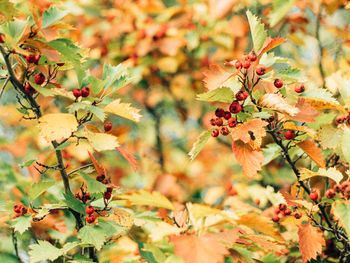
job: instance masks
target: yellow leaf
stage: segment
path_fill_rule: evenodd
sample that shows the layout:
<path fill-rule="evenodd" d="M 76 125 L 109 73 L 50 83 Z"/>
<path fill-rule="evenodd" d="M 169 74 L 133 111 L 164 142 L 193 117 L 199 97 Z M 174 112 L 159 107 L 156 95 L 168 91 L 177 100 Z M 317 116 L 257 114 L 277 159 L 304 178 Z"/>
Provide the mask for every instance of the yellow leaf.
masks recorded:
<path fill-rule="evenodd" d="M 131 107 L 129 103 L 121 103 L 121 101 L 120 99 L 116 99 L 116 100 L 107 105 L 104 109 L 105 112 L 108 112 L 131 120 L 137 122 L 139 122 L 142 116 L 143 115 L 139 114 L 140 110 L 135 108 Z"/>
<path fill-rule="evenodd" d="M 259 99 L 258 104 L 262 107 L 274 110 L 291 116 L 295 116 L 299 111 L 299 109 L 294 106 L 290 105 L 281 95 L 277 94 L 265 94 Z"/>
<path fill-rule="evenodd" d="M 317 138 L 320 144 L 324 149 L 328 148 L 332 149 L 336 149 L 337 146 L 340 145 L 340 141 L 343 133 L 342 130 L 338 129 L 332 125 L 330 124 L 326 124 L 328 125 L 321 126 L 321 129 L 319 129 L 317 134 Z"/>
<path fill-rule="evenodd" d="M 325 168 L 325 164 L 324 157 L 322 153 L 320 148 L 318 147 L 314 141 L 310 141 L 306 140 L 296 144 L 296 145 L 304 151 L 319 167 L 324 168 Z"/>
<path fill-rule="evenodd" d="M 123 209 L 118 208 L 114 208 L 113 211 L 113 215 L 110 215 L 107 219 L 111 220 L 118 224 L 119 225 L 127 228 L 130 229 L 134 223 L 134 218 L 132 214 Z"/>
<path fill-rule="evenodd" d="M 56 114 L 49 114 L 45 115 L 39 119 L 39 123 L 38 126 L 39 130 L 39 134 L 45 141 L 50 142 L 56 140 L 58 141 L 66 138 L 70 137 L 73 132 L 77 131 L 78 127 L 78 123 L 74 115 L 65 113 L 60 113 Z"/>
<path fill-rule="evenodd" d="M 110 134 L 100 133 L 96 132 L 91 132 L 86 129 L 86 136 L 89 142 L 94 149 L 99 152 L 102 151 L 113 150 L 117 147 L 119 147 L 119 144 L 116 137 Z"/>
<path fill-rule="evenodd" d="M 342 173 L 338 171 L 335 167 L 332 167 L 327 170 L 322 168 L 319 169 L 318 172 L 314 172 L 305 168 L 301 168 L 300 171 L 300 178 L 301 180 L 305 180 L 312 177 L 316 176 L 320 176 L 327 177 L 333 180 L 338 184 L 339 184 L 343 177 Z"/>
<path fill-rule="evenodd" d="M 156 226 L 156 227 L 152 229 L 151 233 L 149 236 L 153 242 L 161 241 L 163 238 L 169 235 L 176 235 L 181 233 L 184 229 L 174 226 L 162 221 L 158 221 L 160 222 L 155 222 Z"/>
<path fill-rule="evenodd" d="M 303 132 L 307 133 L 310 137 L 314 138 L 316 134 L 316 131 L 306 126 L 296 126 L 294 122 L 285 122 L 283 125 L 283 129 L 290 130 L 294 130 Z"/>
<path fill-rule="evenodd" d="M 322 99 L 309 97 L 305 97 L 305 101 L 313 107 L 318 110 L 329 109 L 336 109 L 340 112 L 344 114 L 348 113 L 347 112 L 342 105 L 341 105 L 337 102 L 333 102 L 324 100 Z"/>

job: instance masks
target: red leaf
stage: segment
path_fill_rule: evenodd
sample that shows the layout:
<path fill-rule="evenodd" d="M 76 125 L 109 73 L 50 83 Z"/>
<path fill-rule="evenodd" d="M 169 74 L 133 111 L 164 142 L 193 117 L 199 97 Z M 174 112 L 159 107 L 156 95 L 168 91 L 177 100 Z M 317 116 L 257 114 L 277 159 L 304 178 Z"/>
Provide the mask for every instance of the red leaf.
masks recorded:
<path fill-rule="evenodd" d="M 202 72 L 205 76 L 203 80 L 204 84 L 205 87 L 209 90 L 214 90 L 220 87 L 226 81 L 230 78 L 236 75 L 239 71 L 235 73 L 230 73 L 224 70 L 221 66 L 216 64 L 213 64 L 209 66 L 209 70 L 205 70 Z"/>
<path fill-rule="evenodd" d="M 236 158 L 238 163 L 242 166 L 243 171 L 246 176 L 251 179 L 253 177 L 257 175 L 257 171 L 261 170 L 261 163 L 262 163 L 264 159 L 263 152 L 260 150 L 253 150 L 253 148 L 248 144 L 246 144 L 239 140 L 240 141 L 233 142 L 232 147 L 233 152 Z"/>
<path fill-rule="evenodd" d="M 258 53 L 258 56 L 260 56 L 264 53 L 265 53 L 278 46 L 281 44 L 286 42 L 286 39 L 278 37 L 273 38 L 268 37 L 265 41 L 263 45 L 263 46 Z"/>
<path fill-rule="evenodd" d="M 295 144 L 304 151 L 319 167 L 324 168 L 326 167 L 325 164 L 324 158 L 320 148 L 315 145 L 317 144 L 313 141 L 308 141 L 308 140 Z"/>
<path fill-rule="evenodd" d="M 104 167 L 99 164 L 92 154 L 88 151 L 88 153 L 94 165 L 95 169 L 99 175 L 102 174 L 106 176 L 106 171 Z"/>
<path fill-rule="evenodd" d="M 116 147 L 116 151 L 117 149 L 121 155 L 128 161 L 134 170 L 135 171 L 137 170 L 138 166 L 138 162 L 136 160 L 135 156 L 127 150 L 123 148 L 119 147 Z"/>
<path fill-rule="evenodd" d="M 317 255 L 322 253 L 322 246 L 325 246 L 325 240 L 323 236 L 323 233 L 316 228 L 314 227 L 310 224 L 303 224 L 298 226 L 299 228 L 298 232 L 299 240 L 299 249 L 304 263 L 305 263 L 311 259 L 316 259 Z"/>

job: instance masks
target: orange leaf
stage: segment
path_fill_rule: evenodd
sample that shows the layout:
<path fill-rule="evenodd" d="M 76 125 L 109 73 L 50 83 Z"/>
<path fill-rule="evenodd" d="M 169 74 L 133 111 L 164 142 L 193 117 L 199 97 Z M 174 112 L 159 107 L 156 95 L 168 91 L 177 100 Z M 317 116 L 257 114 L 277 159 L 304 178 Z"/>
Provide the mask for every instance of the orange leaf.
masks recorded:
<path fill-rule="evenodd" d="M 278 245 L 269 238 L 265 236 L 261 235 L 248 235 L 244 237 L 252 241 L 257 245 L 264 250 L 271 250 L 277 252 L 278 252 L 281 250 L 281 246 Z"/>
<path fill-rule="evenodd" d="M 264 43 L 262 47 L 258 53 L 258 56 L 260 56 L 264 53 L 265 53 L 278 46 L 281 44 L 286 42 L 286 39 L 284 38 L 277 37 L 273 38 L 267 37 L 267 38 Z"/>
<path fill-rule="evenodd" d="M 209 90 L 214 90 L 220 87 L 225 81 L 239 73 L 237 72 L 232 74 L 224 70 L 221 66 L 216 64 L 213 64 L 209 66 L 209 70 L 205 70 L 202 72 L 205 76 L 203 80 L 204 82 L 204 86 Z"/>
<path fill-rule="evenodd" d="M 225 245 L 209 234 L 198 237 L 194 235 L 180 236 L 172 236 L 168 239 L 174 244 L 175 250 L 175 254 L 182 257 L 185 263 L 201 263 L 205 262 L 216 263 L 224 263 L 224 255 L 228 255 L 229 251 L 226 249 Z"/>
<path fill-rule="evenodd" d="M 264 159 L 263 152 L 259 150 L 254 150 L 251 145 L 243 143 L 243 142 L 239 140 L 240 141 L 233 142 L 232 147 L 233 152 L 236 158 L 238 163 L 242 166 L 243 171 L 246 176 L 251 179 L 253 177 L 257 175 L 257 171 L 261 170 L 261 163 L 262 163 Z"/>
<path fill-rule="evenodd" d="M 295 144 L 304 151 L 319 167 L 324 168 L 325 168 L 325 163 L 323 155 L 320 148 L 316 146 L 315 142 L 313 141 L 308 141 L 308 140 Z"/>
<path fill-rule="evenodd" d="M 261 107 L 267 108 L 270 109 L 292 116 L 294 116 L 299 113 L 299 109 L 294 106 L 290 105 L 280 94 L 276 94 L 268 93 L 259 98 L 258 103 Z"/>
<path fill-rule="evenodd" d="M 251 140 L 255 140 L 255 137 L 264 137 L 266 134 L 265 128 L 263 128 L 269 124 L 267 122 L 260 119 L 252 119 L 243 124 L 239 125 L 232 130 L 231 134 L 233 141 L 241 140 L 245 143 L 249 143 Z"/>
<path fill-rule="evenodd" d="M 280 192 L 286 201 L 288 206 L 294 206 L 303 207 L 303 205 L 297 202 L 294 201 L 300 200 L 298 201 L 302 200 L 306 200 L 304 199 L 303 199 L 291 196 L 290 194 L 285 191 L 281 190 L 278 192 Z"/>
<path fill-rule="evenodd" d="M 99 164 L 92 154 L 88 151 L 88 153 L 94 165 L 95 169 L 99 175 L 102 174 L 106 176 L 106 171 L 104 167 Z"/>
<path fill-rule="evenodd" d="M 119 147 L 116 147 L 116 151 L 117 149 L 121 155 L 128 161 L 134 170 L 135 171 L 137 170 L 138 166 L 138 162 L 136 160 L 135 156 L 127 150 L 123 148 Z"/>
<path fill-rule="evenodd" d="M 298 226 L 299 228 L 298 232 L 299 240 L 299 249 L 304 263 L 305 263 L 311 259 L 316 259 L 317 255 L 322 253 L 322 246 L 325 246 L 325 240 L 323 236 L 323 233 L 316 228 L 314 227 L 310 224 L 303 224 Z"/>
<path fill-rule="evenodd" d="M 312 123 L 316 121 L 314 118 L 318 116 L 320 114 L 316 109 L 306 102 L 305 98 L 300 98 L 299 96 L 297 104 L 294 106 L 299 109 L 299 112 L 294 116 L 290 116 L 289 119 L 292 120 L 302 122 Z"/>

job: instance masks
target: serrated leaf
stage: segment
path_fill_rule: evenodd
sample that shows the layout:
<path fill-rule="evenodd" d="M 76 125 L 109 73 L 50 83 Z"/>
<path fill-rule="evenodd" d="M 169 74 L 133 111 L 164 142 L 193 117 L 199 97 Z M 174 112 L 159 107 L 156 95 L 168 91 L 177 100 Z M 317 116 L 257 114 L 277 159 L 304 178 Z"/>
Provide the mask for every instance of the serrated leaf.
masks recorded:
<path fill-rule="evenodd" d="M 278 78 L 284 81 L 286 81 L 295 82 L 300 81 L 301 77 L 301 70 L 297 69 L 294 69 L 290 67 L 289 67 L 285 69 L 280 71 L 276 74 L 276 78 Z"/>
<path fill-rule="evenodd" d="M 31 223 L 32 219 L 31 215 L 23 215 L 25 216 L 20 216 L 14 219 L 11 223 L 11 224 L 15 231 L 20 232 L 18 233 L 22 234 L 31 227 Z"/>
<path fill-rule="evenodd" d="M 143 115 L 139 114 L 140 110 L 133 107 L 132 108 L 130 103 L 122 103 L 120 99 L 117 99 L 107 105 L 103 110 L 106 112 L 112 113 L 119 116 L 123 117 L 136 122 L 139 122 L 142 116 Z"/>
<path fill-rule="evenodd" d="M 235 98 L 234 92 L 229 88 L 225 87 L 221 87 L 223 88 L 220 88 L 206 92 L 201 94 L 197 94 L 197 98 L 195 99 L 202 101 L 214 101 L 231 103 Z"/>
<path fill-rule="evenodd" d="M 146 205 L 150 206 L 161 207 L 172 210 L 174 209 L 173 204 L 164 196 L 160 193 L 156 191 L 154 191 L 150 192 L 143 189 L 140 189 L 142 190 L 131 192 L 126 194 L 118 195 L 119 200 L 120 199 L 129 201 L 131 204 L 136 205 Z"/>
<path fill-rule="evenodd" d="M 288 58 L 286 58 L 275 56 L 273 52 L 269 52 L 271 53 L 264 53 L 261 57 L 259 63 L 265 65 L 267 67 L 269 67 L 275 64 L 276 63 L 286 63 L 288 62 Z M 270 72 L 272 72 L 271 70 Z"/>
<path fill-rule="evenodd" d="M 97 95 L 98 94 L 99 94 L 106 85 L 108 82 L 110 78 L 108 76 L 106 79 L 102 80 L 94 76 L 90 75 L 88 78 L 88 81 L 90 84 L 92 92 Z"/>
<path fill-rule="evenodd" d="M 125 82 L 127 78 L 125 77 L 128 76 L 128 72 L 126 67 L 124 65 L 120 64 L 116 66 L 113 66 L 108 64 L 104 64 L 103 73 L 103 80 L 108 80 L 105 85 L 105 89 L 111 88 L 109 87 L 114 84 L 115 84 L 116 88 L 114 89 L 117 90 L 122 87 L 121 83 Z M 115 82 L 120 79 L 120 83 L 115 83 Z"/>
<path fill-rule="evenodd" d="M 92 132 L 88 131 L 90 130 L 86 130 L 86 138 L 87 136 L 89 142 L 94 149 L 99 152 L 102 151 L 114 150 L 117 147 L 119 147 L 119 143 L 117 139 L 118 138 L 113 135 L 104 133 Z"/>
<path fill-rule="evenodd" d="M 103 122 L 105 120 L 106 116 L 104 110 L 93 105 L 88 105 L 88 110 L 92 112 L 95 116 Z"/>
<path fill-rule="evenodd" d="M 286 40 L 285 38 L 277 37 L 273 38 L 267 37 L 262 47 L 258 52 L 258 56 L 260 56 L 265 53 L 278 46 L 286 42 Z"/>
<path fill-rule="evenodd" d="M 39 125 L 38 123 L 39 131 L 39 136 L 43 137 L 48 143 L 55 140 L 59 141 L 66 138 L 70 137 L 73 132 L 77 131 L 78 127 L 78 123 L 76 120 L 74 115 L 65 113 L 57 113 L 53 114 L 47 114 L 43 116 L 39 119 Z"/>
<path fill-rule="evenodd" d="M 199 136 L 196 141 L 193 145 L 191 151 L 187 154 L 189 155 L 191 160 L 194 160 L 195 158 L 202 149 L 211 136 L 212 129 L 208 129 L 210 130 L 204 131 L 199 135 Z"/>
<path fill-rule="evenodd" d="M 30 263 L 36 263 L 42 261 L 48 260 L 53 261 L 61 256 L 65 254 L 70 250 L 76 247 L 79 243 L 75 242 L 66 243 L 63 248 L 60 249 L 54 246 L 50 243 L 47 241 L 42 240 L 38 240 L 38 244 L 33 244 L 29 246 L 29 249 Z"/>
<path fill-rule="evenodd" d="M 264 157 L 264 161 L 262 163 L 263 166 L 267 164 L 271 161 L 278 157 L 280 155 L 281 149 L 277 144 L 273 143 L 266 145 L 266 147 L 262 149 Z"/>
<path fill-rule="evenodd" d="M 323 100 L 333 104 L 339 104 L 337 100 L 335 99 L 331 93 L 324 89 L 320 89 L 315 89 L 307 90 L 303 92 L 303 97 L 309 97 Z"/>
<path fill-rule="evenodd" d="M 296 143 L 296 145 L 304 151 L 319 167 L 324 168 L 325 168 L 325 163 L 323 154 L 321 153 L 321 149 L 318 147 L 314 141 L 310 141 L 306 140 L 299 143 Z"/>
<path fill-rule="evenodd" d="M 33 200 L 35 199 L 44 192 L 48 190 L 51 187 L 57 183 L 53 180 L 51 181 L 42 181 L 35 183 L 29 188 L 28 193 L 29 197 Z"/>
<path fill-rule="evenodd" d="M 87 225 L 80 229 L 78 235 L 78 236 L 84 244 L 85 243 L 93 245 L 97 250 L 100 250 L 104 244 L 106 240 L 105 236 L 106 236 L 104 229 L 99 226 L 95 225 Z"/>
<path fill-rule="evenodd" d="M 0 0 L 0 12 L 4 17 L 5 15 L 6 20 L 10 20 L 15 16 L 17 16 L 19 12 L 18 9 L 15 8 L 13 3 L 8 0 Z"/>
<path fill-rule="evenodd" d="M 341 141 L 341 145 L 343 154 L 346 162 L 350 164 L 350 130 L 349 128 L 345 126 L 344 128 L 344 132 Z"/>
<path fill-rule="evenodd" d="M 253 15 L 248 9 L 246 13 L 248 20 L 249 24 L 253 42 L 254 46 L 254 49 L 256 52 L 260 50 L 264 43 L 267 37 L 267 34 L 264 28 L 264 26 L 261 22 L 261 20 L 254 15 Z"/>
<path fill-rule="evenodd" d="M 339 129 L 338 129 L 331 124 L 326 124 L 328 125 L 324 125 L 319 129 L 317 134 L 317 138 L 322 148 L 336 149 L 339 145 L 345 145 L 341 143 L 343 136 L 343 131 Z"/>
<path fill-rule="evenodd" d="M 205 87 L 210 91 L 220 88 L 227 81 L 231 78 L 239 73 L 239 71 L 236 71 L 236 73 L 230 73 L 226 71 L 219 65 L 215 64 L 211 64 L 208 70 L 205 70 L 201 73 L 205 76 L 203 80 L 204 84 Z"/>
<path fill-rule="evenodd" d="M 301 168 L 300 171 L 300 180 L 305 180 L 315 176 L 320 176 L 327 177 L 333 180 L 334 180 L 338 185 L 343 178 L 343 174 L 334 167 L 330 167 L 332 168 L 326 169 L 321 168 L 316 172 L 312 171 L 305 168 Z"/>
<path fill-rule="evenodd" d="M 304 263 L 308 262 L 311 259 L 316 259 L 318 254 L 322 254 L 322 246 L 325 246 L 325 241 L 323 236 L 323 232 L 314 227 L 310 224 L 303 224 L 298 226 L 299 230 L 298 229 L 299 243 L 299 249 Z"/>
<path fill-rule="evenodd" d="M 34 83 L 35 82 L 29 81 L 30 85 L 42 95 L 45 97 L 54 96 L 56 95 L 55 91 L 52 90 L 46 87 L 45 88 L 41 86 Z"/>
<path fill-rule="evenodd" d="M 43 15 L 42 16 L 42 28 L 46 28 L 46 27 L 50 26 L 58 21 L 67 15 L 68 13 L 69 12 L 60 10 L 53 6 L 51 6 L 50 9 L 44 11 Z"/>
<path fill-rule="evenodd" d="M 102 193 L 106 191 L 106 186 L 100 182 L 95 179 L 91 178 L 90 176 L 85 173 L 81 171 L 79 171 L 79 173 L 83 178 L 87 184 L 87 189 L 89 193 Z"/>
<path fill-rule="evenodd" d="M 65 199 L 64 201 L 67 206 L 77 212 L 84 215 L 85 213 L 85 208 L 81 201 L 75 198 L 73 194 L 69 191 L 68 193 L 63 193 Z"/>
<path fill-rule="evenodd" d="M 280 112 L 291 116 L 295 116 L 298 112 L 299 114 L 299 109 L 294 106 L 290 105 L 280 94 L 278 94 L 269 93 L 264 95 L 258 100 L 258 104 L 262 107 Z"/>
<path fill-rule="evenodd" d="M 348 202 L 344 202 L 341 200 L 336 200 L 332 205 L 332 210 L 331 210 L 334 215 L 336 219 L 340 221 L 340 224 L 345 230 L 348 235 L 350 234 L 350 203 Z"/>
<path fill-rule="evenodd" d="M 293 6 L 295 1 L 296 0 L 276 0 L 274 1 L 273 2 L 273 8 L 270 12 L 269 17 L 270 26 L 273 27 L 286 15 Z"/>
<path fill-rule="evenodd" d="M 6 36 L 5 41 L 10 44 L 14 46 L 15 46 L 22 37 L 27 25 L 27 20 L 23 20 L 15 19 L 12 21 L 10 21 L 2 25 L 2 31 Z"/>

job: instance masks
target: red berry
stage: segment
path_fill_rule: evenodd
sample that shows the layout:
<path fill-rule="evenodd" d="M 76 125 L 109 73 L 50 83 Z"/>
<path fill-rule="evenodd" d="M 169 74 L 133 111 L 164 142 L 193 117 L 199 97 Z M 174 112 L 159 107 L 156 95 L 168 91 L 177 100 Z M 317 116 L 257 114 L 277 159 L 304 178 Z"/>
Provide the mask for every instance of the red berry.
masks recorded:
<path fill-rule="evenodd" d="M 211 134 L 212 137 L 217 137 L 219 134 L 219 130 L 218 129 L 214 129 Z"/>
<path fill-rule="evenodd" d="M 90 89 L 87 87 L 83 87 L 81 90 L 81 96 L 84 97 L 88 97 L 90 93 Z"/>
<path fill-rule="evenodd" d="M 340 185 L 338 184 L 337 184 L 333 186 L 333 188 L 336 193 L 340 193 L 341 191 L 342 190 Z"/>
<path fill-rule="evenodd" d="M 113 187 L 109 187 L 107 188 L 107 192 L 108 192 L 112 193 L 113 189 Z"/>
<path fill-rule="evenodd" d="M 25 56 L 27 62 L 29 63 L 33 63 L 37 60 L 35 60 L 35 55 L 33 54 L 29 54 L 31 55 Z"/>
<path fill-rule="evenodd" d="M 0 34 L 0 43 L 4 43 L 5 42 L 4 39 L 5 35 L 1 33 Z"/>
<path fill-rule="evenodd" d="M 350 187 L 350 182 L 348 181 L 344 181 L 343 184 L 342 182 L 340 186 L 341 190 L 345 190 L 349 185 Z"/>
<path fill-rule="evenodd" d="M 228 195 L 231 196 L 233 196 L 238 194 L 237 190 L 233 187 L 231 187 L 228 191 Z"/>
<path fill-rule="evenodd" d="M 291 214 L 292 212 L 290 208 L 286 208 L 283 212 L 283 216 L 284 214 L 286 216 Z"/>
<path fill-rule="evenodd" d="M 260 201 L 261 200 L 257 199 L 253 201 L 255 202 L 254 203 L 258 206 L 260 205 Z"/>
<path fill-rule="evenodd" d="M 330 199 L 332 199 L 335 195 L 335 191 L 332 189 L 328 189 L 325 194 L 326 197 Z"/>
<path fill-rule="evenodd" d="M 215 112 L 215 115 L 218 117 L 224 117 L 225 111 L 223 109 L 219 108 L 217 108 Z"/>
<path fill-rule="evenodd" d="M 276 207 L 274 211 L 277 216 L 281 211 L 279 208 L 280 207 Z"/>
<path fill-rule="evenodd" d="M 111 197 L 111 193 L 109 192 L 105 192 L 104 194 L 104 198 L 107 200 L 109 200 Z"/>
<path fill-rule="evenodd" d="M 14 212 L 19 213 L 21 212 L 22 208 L 22 204 L 17 204 L 13 206 L 13 208 Z"/>
<path fill-rule="evenodd" d="M 278 208 L 279 208 L 280 211 L 285 211 L 287 209 L 287 205 L 283 203 L 280 203 Z"/>
<path fill-rule="evenodd" d="M 37 91 L 28 83 L 26 83 L 25 87 L 24 87 L 26 92 L 29 94 L 31 94 L 31 95 L 36 93 Z"/>
<path fill-rule="evenodd" d="M 85 210 L 87 214 L 93 214 L 94 212 L 95 211 L 93 206 L 89 205 L 87 206 L 86 206 Z"/>
<path fill-rule="evenodd" d="M 275 120 L 275 116 L 273 115 L 271 115 L 268 120 L 269 122 L 273 122 Z"/>
<path fill-rule="evenodd" d="M 73 92 L 73 94 L 75 98 L 79 98 L 82 94 L 81 90 L 79 89 L 74 89 Z"/>
<path fill-rule="evenodd" d="M 289 140 L 293 140 L 294 139 L 296 135 L 294 131 L 293 130 L 289 130 L 284 133 L 285 138 Z"/>
<path fill-rule="evenodd" d="M 242 108 L 238 101 L 233 101 L 229 108 L 229 110 L 230 112 L 235 114 L 239 113 L 242 109 Z"/>
<path fill-rule="evenodd" d="M 239 60 L 238 59 L 235 63 L 235 68 L 239 70 L 242 66 L 242 62 Z"/>
<path fill-rule="evenodd" d="M 277 88 L 281 88 L 283 85 L 283 81 L 279 79 L 275 79 L 274 84 L 275 87 Z"/>
<path fill-rule="evenodd" d="M 227 120 L 231 118 L 231 113 L 229 111 L 225 111 L 224 118 L 225 119 Z"/>
<path fill-rule="evenodd" d="M 35 55 L 33 63 L 37 65 L 38 65 L 39 61 L 40 61 L 41 55 Z"/>
<path fill-rule="evenodd" d="M 344 123 L 347 117 L 343 116 L 338 116 L 336 117 L 336 121 L 339 125 L 340 124 Z"/>
<path fill-rule="evenodd" d="M 294 211 L 294 216 L 296 219 L 300 219 L 302 217 L 302 213 L 300 211 L 296 211 L 295 213 Z"/>
<path fill-rule="evenodd" d="M 309 196 L 312 201 L 316 201 L 318 198 L 318 193 L 315 191 L 314 191 L 310 193 Z"/>
<path fill-rule="evenodd" d="M 90 194 L 91 193 L 85 193 L 84 197 L 84 201 L 90 200 L 91 199 Z"/>
<path fill-rule="evenodd" d="M 217 126 L 222 126 L 223 124 L 223 119 L 221 118 L 216 118 L 215 123 Z"/>
<path fill-rule="evenodd" d="M 89 213 L 86 217 L 86 220 L 89 224 L 94 222 L 96 218 L 95 217 L 94 215 L 90 214 Z"/>
<path fill-rule="evenodd" d="M 105 179 L 105 175 L 103 174 L 99 174 L 96 178 L 97 181 L 101 182 Z"/>
<path fill-rule="evenodd" d="M 111 130 L 112 128 L 112 123 L 111 122 L 107 122 L 104 124 L 104 128 L 105 132 L 107 132 Z"/>
<path fill-rule="evenodd" d="M 143 29 L 142 30 L 138 32 L 137 37 L 138 40 L 140 40 L 146 37 L 146 31 L 147 30 Z"/>
<path fill-rule="evenodd" d="M 301 93 L 305 91 L 305 88 L 303 84 L 299 83 L 298 82 L 295 86 L 294 90 L 296 91 L 294 92 Z"/>
<path fill-rule="evenodd" d="M 243 68 L 248 69 L 249 68 L 251 64 L 250 60 L 243 60 L 242 64 Z"/>
<path fill-rule="evenodd" d="M 213 126 L 217 125 L 215 123 L 215 119 L 212 118 L 210 121 L 210 124 Z"/>
<path fill-rule="evenodd" d="M 237 123 L 237 121 L 234 117 L 230 117 L 232 118 L 228 119 L 228 125 L 231 129 L 232 128 L 236 127 Z"/>
<path fill-rule="evenodd" d="M 279 216 L 276 215 L 272 217 L 272 221 L 275 222 L 279 222 L 280 219 Z"/>
<path fill-rule="evenodd" d="M 252 52 L 248 55 L 248 59 L 253 62 L 257 60 L 257 57 L 255 52 L 254 51 L 250 51 Z"/>
<path fill-rule="evenodd" d="M 264 75 L 266 72 L 266 66 L 262 64 L 258 64 L 256 67 L 256 72 L 260 77 L 260 75 Z"/>
<path fill-rule="evenodd" d="M 45 78 L 44 74 L 40 72 L 41 73 L 36 74 L 34 78 L 35 79 L 35 83 L 38 85 L 40 85 L 44 83 L 45 82 Z"/>
<path fill-rule="evenodd" d="M 248 93 L 245 91 L 242 90 L 238 92 L 235 96 L 237 101 L 243 101 L 248 97 Z"/>
<path fill-rule="evenodd" d="M 220 131 L 222 135 L 227 136 L 229 133 L 229 131 L 227 127 L 222 127 Z"/>
<path fill-rule="evenodd" d="M 76 193 L 78 194 L 75 194 L 75 198 L 79 199 L 80 201 L 82 198 L 80 194 L 81 193 Z"/>
<path fill-rule="evenodd" d="M 27 209 L 27 208 L 23 206 L 21 209 L 21 214 L 24 215 L 26 214 L 28 210 Z"/>
<path fill-rule="evenodd" d="M 58 62 L 57 65 L 57 66 L 61 66 L 60 67 L 65 65 L 66 64 L 62 62 Z"/>

